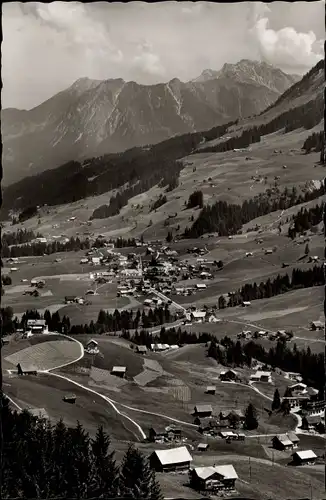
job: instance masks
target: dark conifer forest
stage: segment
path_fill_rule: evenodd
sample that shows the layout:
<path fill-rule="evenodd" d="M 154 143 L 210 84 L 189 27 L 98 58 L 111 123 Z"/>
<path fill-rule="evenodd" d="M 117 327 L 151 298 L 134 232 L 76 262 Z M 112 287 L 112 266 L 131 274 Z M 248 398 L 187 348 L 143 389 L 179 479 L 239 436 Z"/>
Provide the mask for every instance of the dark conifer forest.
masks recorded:
<path fill-rule="evenodd" d="M 287 187 L 281 192 L 274 190 L 274 194 L 270 190 L 252 199 L 243 201 L 242 205 L 230 204 L 222 201 L 218 201 L 212 205 L 207 205 L 203 207 L 198 217 L 190 228 L 186 228 L 184 235 L 187 238 L 197 238 L 206 233 L 214 232 L 218 232 L 220 236 L 226 236 L 235 234 L 241 229 L 243 225 L 259 217 L 278 210 L 284 210 L 291 207 L 317 198 L 325 194 L 325 186 L 324 184 L 319 188 L 312 191 L 307 191 L 299 194 L 295 186 L 291 191 Z"/>
<path fill-rule="evenodd" d="M 168 191 L 176 186 L 178 177 L 183 165 L 179 160 L 193 152 L 203 140 L 207 141 L 222 136 L 233 121 L 207 131 L 177 136 L 147 148 L 134 148 L 118 154 L 110 154 L 86 160 L 82 162 L 72 161 L 65 164 L 58 168 L 44 172 L 35 176 L 28 177 L 4 189 L 3 195 L 2 218 L 6 217 L 10 209 L 25 210 L 29 207 L 72 203 L 87 197 L 99 195 L 113 190 L 120 189 L 118 193 L 111 197 L 105 205 L 93 217 L 115 215 L 120 208 L 125 205 L 131 197 L 146 191 L 158 183 Z"/>
<path fill-rule="evenodd" d="M 309 288 L 315 286 L 321 286 L 325 284 L 325 279 L 323 266 L 315 266 L 309 270 L 293 269 L 291 279 L 287 273 L 283 276 L 278 275 L 274 280 L 269 279 L 265 282 L 261 282 L 258 286 L 256 282 L 252 284 L 246 284 L 240 289 L 235 292 L 229 294 L 228 301 L 222 299 L 223 296 L 220 297 L 218 303 L 220 308 L 231 307 L 235 307 L 241 304 L 245 301 L 249 301 L 268 298 L 298 289 L 303 288 Z"/>
<path fill-rule="evenodd" d="M 147 459 L 138 449 L 131 445 L 125 454 L 121 464 L 117 463 L 109 436 L 102 427 L 98 427 L 96 435 L 92 438 L 78 421 L 75 427 L 67 427 L 62 420 L 53 425 L 47 419 L 35 417 L 27 411 L 18 412 L 11 409 L 7 398 L 2 396 L 3 453 L 1 498 L 5 500 L 10 499 L 57 499 L 142 498 L 146 500 L 164 500 L 161 490 Z"/>

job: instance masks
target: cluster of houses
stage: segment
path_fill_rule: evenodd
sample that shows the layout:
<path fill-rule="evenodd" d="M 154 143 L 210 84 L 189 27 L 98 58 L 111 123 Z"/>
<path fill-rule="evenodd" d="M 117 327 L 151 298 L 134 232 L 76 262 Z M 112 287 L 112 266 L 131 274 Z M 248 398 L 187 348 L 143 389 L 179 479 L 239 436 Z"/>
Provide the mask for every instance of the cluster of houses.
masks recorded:
<path fill-rule="evenodd" d="M 185 317 L 184 324 L 187 325 L 194 323 L 217 323 L 221 321 L 221 320 L 217 318 L 213 310 L 206 309 L 204 310 L 197 310 L 196 307 L 192 307 L 187 310 Z"/>
<path fill-rule="evenodd" d="M 281 340 L 290 341 L 293 336 L 293 333 L 289 331 L 283 330 L 279 330 L 276 332 L 270 332 L 266 330 L 259 330 L 253 332 L 250 330 L 243 330 L 237 334 L 237 338 L 240 339 L 250 339 L 267 338 L 270 340 L 276 341 Z"/>
<path fill-rule="evenodd" d="M 292 431 L 286 433 L 277 435 L 272 438 L 272 444 L 273 448 L 279 451 L 292 451 L 297 449 L 299 445 L 300 441 L 299 437 Z M 308 465 L 314 465 L 318 457 L 313 450 L 299 450 L 292 453 L 292 464 L 297 466 Z"/>
<path fill-rule="evenodd" d="M 245 417 L 243 413 L 240 409 L 235 409 L 228 411 L 220 411 L 218 417 L 213 417 L 213 409 L 211 405 L 207 404 L 200 404 L 195 406 L 193 414 L 194 418 L 194 424 L 198 426 L 198 430 L 201 434 L 214 437 L 219 436 L 229 441 L 232 440 L 244 440 L 245 436 L 243 433 L 235 432 L 225 429 L 237 429 L 243 427 Z M 215 394 L 215 386 L 208 386 L 206 392 L 206 393 Z"/>
<path fill-rule="evenodd" d="M 189 474 L 189 481 L 191 487 L 200 492 L 207 492 L 230 491 L 234 490 L 236 481 L 238 477 L 233 465 L 218 465 L 202 467 L 191 467 L 193 459 L 189 451 L 186 446 L 179 447 L 162 450 L 155 450 L 149 457 L 149 462 L 152 468 L 158 472 L 184 472 Z"/>
<path fill-rule="evenodd" d="M 16 332 L 23 335 L 22 336 L 23 338 L 27 338 L 33 335 L 45 334 L 49 334 L 48 326 L 45 320 L 43 319 L 28 319 L 24 329 L 17 329 Z"/>
<path fill-rule="evenodd" d="M 287 396 L 283 396 L 283 401 L 287 401 L 292 409 L 305 409 L 306 407 L 310 409 L 311 414 L 313 414 L 312 409 L 315 408 L 316 410 L 321 403 L 318 399 L 318 390 L 314 388 L 308 386 L 302 382 L 299 382 L 287 387 Z M 318 411 L 323 412 L 323 408 Z"/>

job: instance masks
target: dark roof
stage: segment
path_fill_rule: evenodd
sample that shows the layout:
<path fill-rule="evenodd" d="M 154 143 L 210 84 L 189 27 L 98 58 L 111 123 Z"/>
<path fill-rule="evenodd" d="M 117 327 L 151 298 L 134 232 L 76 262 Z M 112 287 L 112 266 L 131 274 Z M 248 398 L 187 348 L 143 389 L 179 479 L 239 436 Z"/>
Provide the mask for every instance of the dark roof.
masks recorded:
<path fill-rule="evenodd" d="M 219 422 L 217 419 L 207 418 L 203 418 L 199 420 L 199 426 L 202 428 L 212 427 L 216 427 L 219 426 Z"/>
<path fill-rule="evenodd" d="M 151 431 L 155 433 L 157 435 L 165 434 L 168 432 L 164 429 L 166 428 L 151 427 L 150 430 Z"/>
<path fill-rule="evenodd" d="M 233 415 L 237 416 L 241 418 L 245 418 L 244 417 L 243 411 L 238 409 L 234 409 L 229 412 L 228 417 L 232 416 Z"/>
<path fill-rule="evenodd" d="M 287 434 L 287 435 L 292 442 L 295 443 L 300 441 L 300 440 L 296 434 L 292 431 L 289 431 Z"/>

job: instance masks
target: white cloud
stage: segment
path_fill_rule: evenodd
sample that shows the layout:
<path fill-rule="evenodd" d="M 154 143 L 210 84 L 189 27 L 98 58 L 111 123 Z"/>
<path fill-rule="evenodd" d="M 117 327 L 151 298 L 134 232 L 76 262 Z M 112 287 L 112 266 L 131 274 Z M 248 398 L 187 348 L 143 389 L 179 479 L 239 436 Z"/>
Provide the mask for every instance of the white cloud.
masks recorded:
<path fill-rule="evenodd" d="M 254 27 L 250 31 L 254 39 L 261 57 L 269 63 L 276 66 L 296 70 L 308 70 L 320 60 L 323 56 L 322 48 L 323 42 L 316 40 L 316 36 L 313 31 L 303 32 L 298 32 L 292 27 L 287 27 L 277 30 L 269 28 L 269 19 L 266 17 L 260 17 L 262 13 L 258 13 Z"/>
<path fill-rule="evenodd" d="M 324 33 L 324 5 L 320 2 L 295 2 L 295 9 L 285 2 L 271 2 L 268 6 L 262 2 L 241 2 L 234 4 L 207 2 L 184 2 L 169 1 L 154 3 L 136 2 L 124 3 L 97 2 L 93 3 L 65 2 L 40 3 L 36 2 L 4 2 L 2 6 L 3 41 L 2 46 L 2 101 L 4 106 L 33 107 L 58 92 L 66 88 L 79 78 L 86 76 L 93 79 L 121 78 L 144 84 L 163 82 L 176 77 L 183 81 L 188 81 L 200 75 L 204 69 L 218 70 L 226 63 L 235 63 L 242 59 L 262 59 L 287 71 L 302 73 L 310 69 L 323 54 L 323 46 L 320 40 Z"/>
<path fill-rule="evenodd" d="M 135 55 L 132 62 L 134 67 L 141 71 L 143 73 L 154 76 L 164 76 L 166 72 L 164 67 L 158 54 L 154 53 L 152 45 L 146 40 L 137 46 L 139 54 Z"/>

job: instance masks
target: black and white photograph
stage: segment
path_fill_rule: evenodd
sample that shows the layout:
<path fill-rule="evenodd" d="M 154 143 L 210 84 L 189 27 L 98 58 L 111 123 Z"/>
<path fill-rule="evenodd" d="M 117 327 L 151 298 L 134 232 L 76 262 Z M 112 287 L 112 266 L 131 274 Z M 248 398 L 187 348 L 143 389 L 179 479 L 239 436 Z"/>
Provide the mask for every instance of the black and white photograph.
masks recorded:
<path fill-rule="evenodd" d="M 2 2 L 1 91 L 2 176 L 1 182 L 0 497 L 4 500 L 122 499 L 163 500 L 326 500 L 325 256 L 326 186 L 324 122 L 325 78 L 325 1 L 211 2 L 200 1 L 114 2 Z"/>

